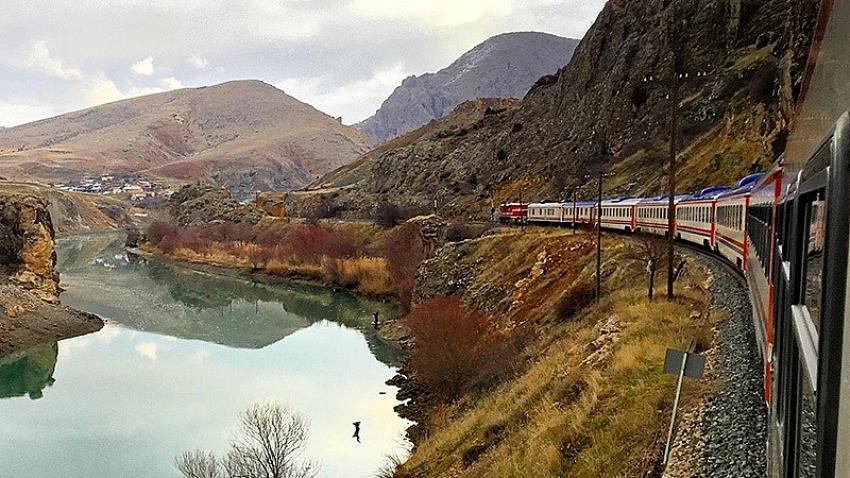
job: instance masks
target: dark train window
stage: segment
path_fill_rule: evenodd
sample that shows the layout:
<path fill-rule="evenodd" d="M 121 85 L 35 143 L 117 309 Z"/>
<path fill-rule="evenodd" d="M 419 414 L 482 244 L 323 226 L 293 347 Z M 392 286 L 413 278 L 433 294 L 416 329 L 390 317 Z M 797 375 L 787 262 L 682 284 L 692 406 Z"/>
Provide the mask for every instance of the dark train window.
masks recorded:
<path fill-rule="evenodd" d="M 816 329 L 820 332 L 820 327 L 822 291 L 823 253 L 825 236 L 826 216 L 826 203 L 823 197 L 823 192 L 818 192 L 817 197 L 806 205 L 805 259 L 805 279 L 804 298 L 803 302 L 806 306 Z"/>

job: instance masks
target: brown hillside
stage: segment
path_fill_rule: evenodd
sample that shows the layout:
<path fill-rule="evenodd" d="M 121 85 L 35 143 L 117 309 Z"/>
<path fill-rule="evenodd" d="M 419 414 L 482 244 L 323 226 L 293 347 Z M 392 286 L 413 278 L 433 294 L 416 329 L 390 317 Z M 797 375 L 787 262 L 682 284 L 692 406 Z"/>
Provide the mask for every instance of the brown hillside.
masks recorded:
<path fill-rule="evenodd" d="M 13 179 L 23 178 L 57 182 L 106 173 L 139 172 L 150 176 L 185 181 L 217 177 L 230 186 L 265 189 L 285 189 L 303 186 L 310 180 L 356 158 L 370 147 L 369 141 L 354 129 L 269 85 L 258 81 L 236 81 L 208 87 L 183 89 L 116 102 L 0 131 L 0 174 Z"/>

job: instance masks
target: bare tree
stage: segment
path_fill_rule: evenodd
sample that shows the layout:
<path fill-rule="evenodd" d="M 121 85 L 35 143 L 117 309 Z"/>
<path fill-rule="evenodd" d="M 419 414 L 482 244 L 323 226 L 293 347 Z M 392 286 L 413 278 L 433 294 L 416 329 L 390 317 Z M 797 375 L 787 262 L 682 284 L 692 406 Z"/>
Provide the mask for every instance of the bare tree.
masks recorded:
<path fill-rule="evenodd" d="M 311 478 L 317 475 L 313 465 L 300 459 L 304 451 L 309 427 L 305 419 L 279 404 L 269 403 L 254 405 L 240 414 L 239 436 L 231 444 L 231 448 L 223 459 L 216 458 L 213 454 L 201 451 L 187 452 L 176 459 L 177 469 L 187 478 Z"/>
<path fill-rule="evenodd" d="M 652 301 L 654 293 L 654 282 L 658 267 L 665 256 L 667 251 L 665 243 L 658 239 L 644 236 L 639 239 L 639 244 L 635 254 L 635 258 L 645 261 L 646 265 L 646 271 L 648 275 L 648 298 Z"/>
<path fill-rule="evenodd" d="M 215 455 L 205 451 L 198 450 L 190 452 L 185 452 L 175 460 L 176 466 L 183 476 L 187 478 L 224 478 L 223 468 Z"/>

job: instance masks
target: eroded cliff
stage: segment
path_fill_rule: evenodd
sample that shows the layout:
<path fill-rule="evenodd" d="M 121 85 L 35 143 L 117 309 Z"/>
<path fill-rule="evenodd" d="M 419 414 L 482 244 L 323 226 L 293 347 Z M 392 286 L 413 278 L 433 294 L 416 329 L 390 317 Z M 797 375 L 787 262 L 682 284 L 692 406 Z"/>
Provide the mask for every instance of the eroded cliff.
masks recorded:
<path fill-rule="evenodd" d="M 0 196 L 0 265 L 5 268 L 10 280 L 24 288 L 32 291 L 46 302 L 58 303 L 58 274 L 55 269 L 56 257 L 54 246 L 55 233 L 46 201 L 35 196 L 11 194 Z"/>

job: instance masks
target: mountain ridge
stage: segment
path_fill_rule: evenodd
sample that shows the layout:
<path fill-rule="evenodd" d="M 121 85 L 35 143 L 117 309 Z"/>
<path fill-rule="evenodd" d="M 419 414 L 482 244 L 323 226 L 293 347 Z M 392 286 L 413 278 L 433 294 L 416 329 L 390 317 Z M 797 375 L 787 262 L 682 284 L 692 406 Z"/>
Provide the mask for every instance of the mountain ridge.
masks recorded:
<path fill-rule="evenodd" d="M 749 4 L 739 19 L 729 15 L 727 2 L 719 0 L 660 3 L 651 0 L 609 1 L 579 45 L 569 64 L 553 75 L 543 76 L 520 102 L 513 106 L 461 105 L 455 112 L 404 137 L 409 141 L 391 142 L 312 183 L 308 190 L 293 196 L 289 210 L 310 210 L 317 201 L 334 203 L 342 216 L 365 217 L 377 201 L 390 201 L 412 210 L 435 211 L 448 217 L 489 218 L 492 205 L 507 200 L 557 199 L 573 186 L 582 186 L 600 169 L 614 174 L 605 181 L 606 194 L 617 196 L 654 195 L 665 190 L 669 152 L 671 106 L 668 81 L 646 81 L 649 77 L 667 79 L 673 77 L 673 52 L 680 52 L 691 77 L 682 84 L 679 96 L 679 191 L 686 192 L 717 184 L 729 184 L 750 173 L 766 169 L 784 148 L 804 72 L 818 9 L 818 1 L 772 0 Z M 676 34 L 667 27 L 687 18 L 691 25 Z M 583 188 L 580 196 L 591 197 L 590 188 Z"/>
<path fill-rule="evenodd" d="M 176 90 L 117 101 L 18 126 L 0 131 L 0 175 L 23 177 L 53 182 L 100 174 L 135 173 L 178 182 L 212 178 L 215 174 L 232 188 L 288 189 L 299 187 L 313 178 L 354 159 L 372 146 L 371 141 L 352 128 L 343 125 L 336 119 L 266 83 L 256 80 L 236 80 L 216 85 Z"/>
<path fill-rule="evenodd" d="M 493 36 L 466 52 L 440 71 L 407 77 L 382 104 L 373 116 L 354 125 L 362 132 L 384 141 L 411 131 L 434 119 L 439 119 L 465 101 L 489 97 L 522 98 L 540 76 L 553 73 L 568 62 L 579 40 L 538 32 L 511 32 Z"/>

